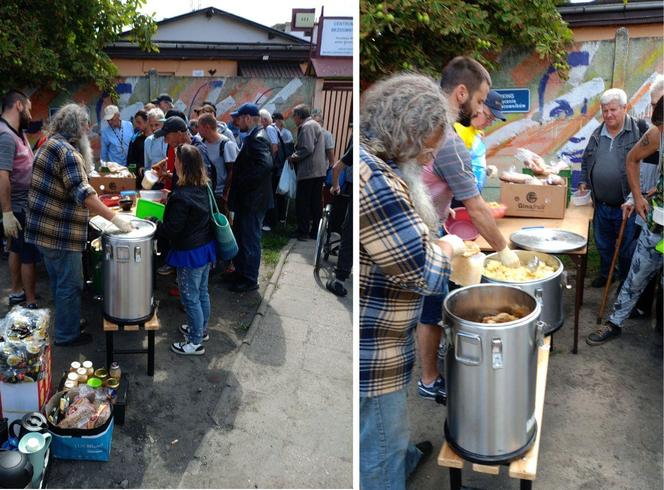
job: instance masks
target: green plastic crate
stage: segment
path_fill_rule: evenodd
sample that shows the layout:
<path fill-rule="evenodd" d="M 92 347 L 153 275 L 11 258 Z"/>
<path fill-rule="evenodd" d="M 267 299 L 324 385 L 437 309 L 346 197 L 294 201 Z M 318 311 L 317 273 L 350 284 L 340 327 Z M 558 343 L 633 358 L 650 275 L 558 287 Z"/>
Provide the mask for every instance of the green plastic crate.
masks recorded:
<path fill-rule="evenodd" d="M 144 219 L 151 217 L 154 217 L 163 222 L 163 220 L 165 205 L 157 202 L 140 198 L 137 200 L 136 211 L 136 217 Z"/>

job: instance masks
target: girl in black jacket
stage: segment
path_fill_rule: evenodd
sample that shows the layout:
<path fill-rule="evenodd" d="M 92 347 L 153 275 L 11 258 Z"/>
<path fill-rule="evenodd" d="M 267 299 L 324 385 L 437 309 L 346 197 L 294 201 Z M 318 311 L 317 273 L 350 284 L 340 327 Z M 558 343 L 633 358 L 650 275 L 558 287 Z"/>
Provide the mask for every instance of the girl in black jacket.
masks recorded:
<path fill-rule="evenodd" d="M 186 311 L 188 323 L 179 327 L 186 339 L 182 342 L 176 342 L 171 345 L 171 350 L 180 355 L 201 355 L 205 353 L 203 342 L 208 340 L 208 322 L 210 314 L 210 301 L 208 291 L 208 277 L 211 264 L 216 262 L 215 242 L 214 233 L 211 223 L 212 218 L 207 189 L 208 180 L 199 149 L 191 145 L 185 144 L 177 147 L 175 153 L 175 169 L 179 176 L 178 185 L 171 193 L 165 209 L 163 223 L 158 224 L 157 237 L 170 240 L 170 248 L 166 261 L 168 265 L 176 268 L 181 299 Z"/>

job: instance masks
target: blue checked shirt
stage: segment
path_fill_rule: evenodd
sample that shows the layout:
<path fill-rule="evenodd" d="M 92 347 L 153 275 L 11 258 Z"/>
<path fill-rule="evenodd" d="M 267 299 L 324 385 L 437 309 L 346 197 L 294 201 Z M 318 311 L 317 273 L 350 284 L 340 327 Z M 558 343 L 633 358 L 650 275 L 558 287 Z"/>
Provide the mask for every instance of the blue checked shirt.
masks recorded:
<path fill-rule="evenodd" d="M 31 186 L 28 196 L 28 210 L 26 219 L 25 240 L 30 243 L 53 249 L 79 252 L 84 250 L 87 238 L 88 211 L 84 206 L 85 199 L 96 191 L 88 182 L 82 157 L 68 142 L 56 135 L 51 137 L 40 148 L 35 156 Z"/>
<path fill-rule="evenodd" d="M 422 306 L 422 295 L 441 294 L 450 272 L 449 258 L 432 241 L 427 227 L 415 211 L 405 182 L 399 177 L 397 167 L 388 165 L 361 146 L 359 175 L 360 203 L 360 396 L 379 396 L 402 389 L 408 384 L 414 362 L 414 332 Z"/>

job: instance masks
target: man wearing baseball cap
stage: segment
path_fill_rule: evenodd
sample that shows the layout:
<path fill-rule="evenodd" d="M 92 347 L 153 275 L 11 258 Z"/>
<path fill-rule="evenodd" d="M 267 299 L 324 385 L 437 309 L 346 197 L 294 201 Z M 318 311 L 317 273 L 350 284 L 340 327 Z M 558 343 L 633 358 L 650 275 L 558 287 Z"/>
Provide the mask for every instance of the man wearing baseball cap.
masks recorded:
<path fill-rule="evenodd" d="M 258 275 L 261 257 L 261 230 L 266 211 L 274 206 L 272 187 L 272 174 L 273 164 L 271 144 L 269 137 L 260 122 L 259 108 L 255 104 L 247 103 L 239 107 L 232 115 L 236 119 L 239 129 L 246 133 L 241 150 L 235 161 L 229 199 L 229 207 L 234 212 L 233 229 L 239 250 L 234 260 L 235 271 L 230 290 L 234 292 L 244 292 L 258 289 Z"/>
<path fill-rule="evenodd" d="M 173 101 L 172 97 L 166 93 L 161 93 L 155 100 L 155 102 L 161 110 L 165 113 L 174 108 Z"/>
<path fill-rule="evenodd" d="M 133 136 L 134 132 L 132 123 L 121 119 L 120 111 L 118 107 L 114 105 L 109 105 L 104 110 L 103 119 L 107 124 L 102 124 L 101 135 L 101 160 L 115 162 L 124 165 L 127 163 L 127 156 L 129 144 Z"/>
<path fill-rule="evenodd" d="M 499 93 L 494 90 L 490 90 L 484 103 L 484 107 L 476 116 L 472 117 L 470 126 L 465 126 L 458 122 L 454 124 L 455 129 L 469 151 L 471 158 L 471 166 L 477 182 L 478 190 L 481 192 L 485 184 L 487 175 L 491 174 L 494 167 L 486 165 L 486 146 L 483 140 L 484 130 L 493 124 L 496 119 L 506 120 L 502 112 L 502 99 Z M 463 206 L 460 202 L 457 206 Z"/>

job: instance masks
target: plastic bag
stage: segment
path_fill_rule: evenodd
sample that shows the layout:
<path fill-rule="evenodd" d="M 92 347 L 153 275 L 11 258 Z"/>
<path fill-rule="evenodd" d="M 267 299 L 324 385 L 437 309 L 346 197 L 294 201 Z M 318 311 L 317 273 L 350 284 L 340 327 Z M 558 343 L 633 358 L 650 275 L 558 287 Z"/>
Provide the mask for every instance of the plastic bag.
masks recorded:
<path fill-rule="evenodd" d="M 295 171 L 290 164 L 286 163 L 283 168 L 282 172 L 277 188 L 276 193 L 283 195 L 287 195 L 290 199 L 294 199 L 296 194 L 297 181 Z"/>
<path fill-rule="evenodd" d="M 42 367 L 45 363 L 43 358 L 46 348 L 49 344 L 48 333 L 50 314 L 48 309 L 31 310 L 16 305 L 0 323 L 0 381 L 11 383 L 33 382 L 43 378 L 43 371 Z"/>

